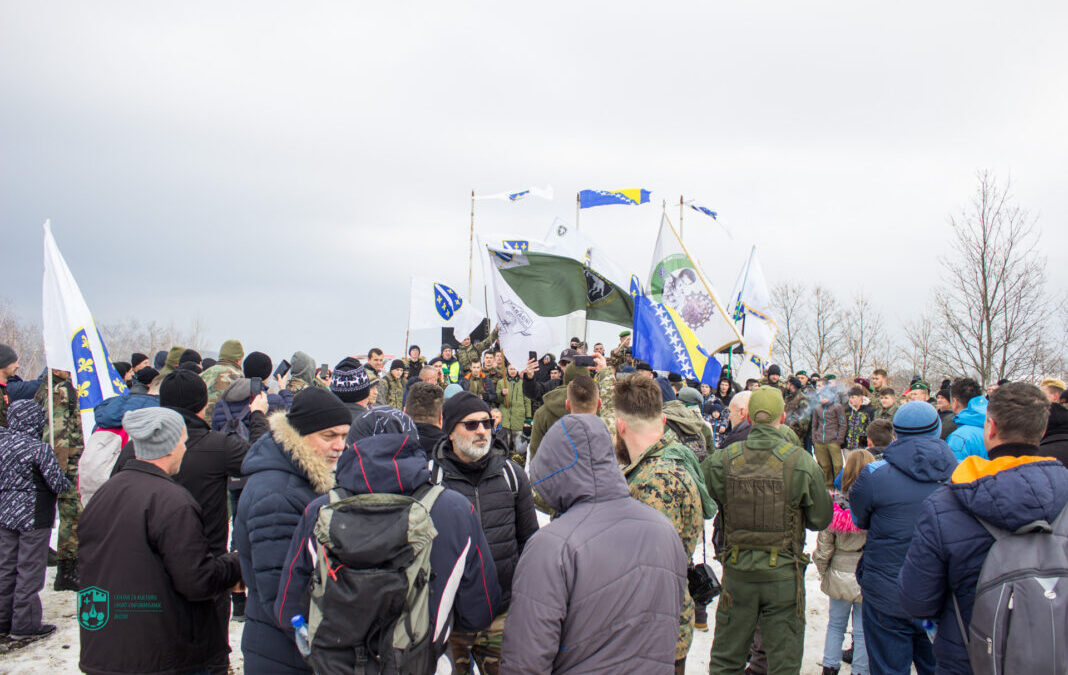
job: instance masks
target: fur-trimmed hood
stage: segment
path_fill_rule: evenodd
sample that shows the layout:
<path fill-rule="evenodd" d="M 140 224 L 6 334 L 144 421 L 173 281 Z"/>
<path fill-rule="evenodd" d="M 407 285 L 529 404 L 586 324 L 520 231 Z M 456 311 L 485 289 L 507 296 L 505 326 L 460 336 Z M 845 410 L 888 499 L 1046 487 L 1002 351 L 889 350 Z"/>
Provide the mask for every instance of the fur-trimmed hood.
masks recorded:
<path fill-rule="evenodd" d="M 271 433 L 264 436 L 251 447 L 242 465 L 242 473 L 247 476 L 260 471 L 279 470 L 304 477 L 318 494 L 325 494 L 335 486 L 334 469 L 330 463 L 316 453 L 307 442 L 288 421 L 285 412 L 279 411 L 269 416 L 268 420 Z"/>

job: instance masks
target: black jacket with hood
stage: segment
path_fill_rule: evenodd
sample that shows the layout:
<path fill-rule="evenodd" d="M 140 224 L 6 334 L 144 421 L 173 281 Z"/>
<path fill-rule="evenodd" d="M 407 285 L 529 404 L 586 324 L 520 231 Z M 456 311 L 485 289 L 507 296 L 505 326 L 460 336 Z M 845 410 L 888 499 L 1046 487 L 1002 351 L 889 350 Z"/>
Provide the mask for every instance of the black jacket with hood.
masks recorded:
<path fill-rule="evenodd" d="M 526 543 L 539 529 L 529 479 L 523 469 L 504 456 L 504 448 L 494 445 L 481 460 L 470 463 L 461 462 L 453 450 L 451 441 L 446 437 L 435 449 L 433 459 L 432 480 L 460 493 L 472 504 L 490 547 L 501 589 L 502 601 L 501 612 L 507 610 L 515 568 Z"/>

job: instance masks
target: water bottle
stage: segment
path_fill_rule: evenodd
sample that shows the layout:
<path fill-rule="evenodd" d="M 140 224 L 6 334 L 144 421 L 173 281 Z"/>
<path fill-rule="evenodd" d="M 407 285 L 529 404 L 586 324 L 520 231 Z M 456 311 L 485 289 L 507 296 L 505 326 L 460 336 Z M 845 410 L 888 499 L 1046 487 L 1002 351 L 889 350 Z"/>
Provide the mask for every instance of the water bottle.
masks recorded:
<path fill-rule="evenodd" d="M 921 624 L 926 633 L 929 640 L 933 643 L 935 640 L 938 625 L 936 621 L 929 619 L 924 619 Z"/>
<path fill-rule="evenodd" d="M 305 658 L 310 654 L 310 645 L 308 627 L 306 621 L 302 615 L 297 615 L 291 618 L 291 624 L 295 633 L 295 640 L 299 651 Z"/>

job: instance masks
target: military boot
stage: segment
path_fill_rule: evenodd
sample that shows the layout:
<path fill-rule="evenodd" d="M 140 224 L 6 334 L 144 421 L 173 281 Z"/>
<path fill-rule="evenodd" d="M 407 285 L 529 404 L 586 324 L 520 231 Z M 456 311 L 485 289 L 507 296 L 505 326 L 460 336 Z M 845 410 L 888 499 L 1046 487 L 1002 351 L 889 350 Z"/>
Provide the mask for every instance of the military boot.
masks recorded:
<path fill-rule="evenodd" d="M 79 582 L 76 565 L 76 560 L 71 560 L 65 559 L 57 561 L 57 568 L 56 575 L 53 587 L 54 591 L 79 591 Z"/>

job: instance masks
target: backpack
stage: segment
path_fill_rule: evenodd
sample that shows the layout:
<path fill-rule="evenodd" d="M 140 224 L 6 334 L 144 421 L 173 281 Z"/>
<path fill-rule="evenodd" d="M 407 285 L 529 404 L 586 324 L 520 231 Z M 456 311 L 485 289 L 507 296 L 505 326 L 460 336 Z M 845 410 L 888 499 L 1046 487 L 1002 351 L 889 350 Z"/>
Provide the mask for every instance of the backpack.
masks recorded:
<path fill-rule="evenodd" d="M 432 672 L 444 645 L 434 643 L 434 626 L 430 624 L 430 556 L 433 539 L 438 535 L 429 512 L 444 488 L 426 484 L 411 496 L 383 493 L 353 495 L 340 487 L 329 491 L 329 502 L 321 508 L 314 526 L 315 564 L 310 587 L 309 634 L 309 663 L 317 673 L 337 673 L 420 675 Z"/>
<path fill-rule="evenodd" d="M 236 435 L 247 442 L 250 438 L 250 434 L 247 421 L 251 413 L 250 407 L 246 406 L 240 415 L 235 417 L 228 403 L 221 399 L 217 405 L 221 406 L 225 419 L 221 432 L 226 435 Z"/>
<path fill-rule="evenodd" d="M 953 602 L 959 629 L 966 645 L 972 670 L 978 675 L 1009 673 L 1050 673 L 1055 675 L 1068 673 L 1068 507 L 1064 507 L 1052 525 L 1042 519 L 1011 533 L 978 519 L 995 540 L 989 551 L 980 571 L 970 625 L 965 629 L 958 601 L 953 594 Z"/>

